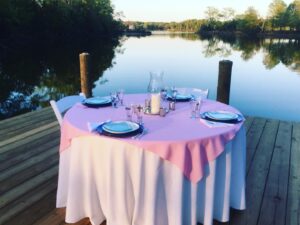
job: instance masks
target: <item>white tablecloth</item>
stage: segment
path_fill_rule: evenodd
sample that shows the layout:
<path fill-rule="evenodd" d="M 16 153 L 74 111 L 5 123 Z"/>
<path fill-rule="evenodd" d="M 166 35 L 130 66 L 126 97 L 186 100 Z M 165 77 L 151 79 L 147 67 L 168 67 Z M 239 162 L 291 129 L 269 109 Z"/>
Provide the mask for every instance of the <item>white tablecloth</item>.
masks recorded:
<path fill-rule="evenodd" d="M 212 224 L 213 219 L 223 222 L 229 221 L 229 215 L 230 207 L 241 210 L 245 209 L 245 185 L 246 149 L 245 130 L 243 126 L 233 140 L 226 144 L 225 151 L 215 160 L 206 165 L 204 178 L 195 184 L 188 180 L 178 168 L 169 162 L 162 159 L 157 155 L 122 141 L 114 140 L 100 136 L 85 136 L 73 138 L 71 146 L 60 154 L 59 178 L 57 196 L 57 207 L 66 207 L 66 222 L 73 223 L 85 217 L 89 217 L 93 225 L 98 225 L 106 219 L 108 225 L 194 225 L 198 222 L 208 225 Z"/>

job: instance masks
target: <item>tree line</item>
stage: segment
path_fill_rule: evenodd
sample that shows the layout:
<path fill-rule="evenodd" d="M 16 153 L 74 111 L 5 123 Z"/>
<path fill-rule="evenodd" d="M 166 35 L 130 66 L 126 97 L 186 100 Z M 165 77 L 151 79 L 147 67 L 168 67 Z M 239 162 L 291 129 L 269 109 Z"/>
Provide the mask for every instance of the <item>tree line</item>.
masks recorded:
<path fill-rule="evenodd" d="M 32 40 L 36 41 L 38 40 L 69 39 L 80 39 L 83 37 L 91 36 L 108 35 L 112 36 L 122 31 L 123 25 L 120 20 L 114 19 L 114 10 L 111 4 L 110 0 L 21 0 L 0 0 L 0 27 L 1 31 L 0 42 L 0 47 L 6 44 L 11 44 L 15 42 L 24 42 Z"/>
<path fill-rule="evenodd" d="M 182 22 L 150 22 L 130 21 L 125 21 L 124 23 L 126 27 L 133 27 L 134 30 L 139 31 L 149 30 L 150 31 L 174 31 L 193 32 L 197 32 L 201 26 L 205 23 L 205 22 L 204 18 L 203 20 L 192 19 L 190 20 L 186 20 Z"/>
<path fill-rule="evenodd" d="M 236 14 L 235 10 L 231 8 L 224 8 L 221 10 L 214 7 L 208 7 L 205 13 L 205 19 L 195 20 L 188 20 L 181 22 L 162 23 L 158 22 L 126 22 L 132 24 L 140 29 L 157 30 L 179 31 L 188 32 L 204 33 L 207 32 L 239 32 L 249 34 L 253 34 L 267 32 L 286 32 L 295 33 L 300 31 L 300 0 L 295 0 L 288 5 L 282 0 L 273 0 L 269 6 L 268 15 L 264 18 L 260 16 L 258 12 L 254 7 L 249 7 L 243 14 Z"/>

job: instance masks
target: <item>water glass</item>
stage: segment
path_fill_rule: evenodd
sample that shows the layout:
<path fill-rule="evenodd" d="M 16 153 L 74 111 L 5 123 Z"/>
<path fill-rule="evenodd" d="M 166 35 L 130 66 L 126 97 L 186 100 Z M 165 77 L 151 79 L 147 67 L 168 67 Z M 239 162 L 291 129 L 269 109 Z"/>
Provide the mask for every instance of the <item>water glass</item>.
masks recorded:
<path fill-rule="evenodd" d="M 122 89 L 118 90 L 117 95 L 118 100 L 120 101 L 120 105 L 123 106 L 124 104 L 124 91 L 125 90 Z"/>
<path fill-rule="evenodd" d="M 191 116 L 189 116 L 193 119 L 197 118 L 199 115 L 198 116 L 198 111 L 200 107 L 199 106 L 199 102 L 195 100 L 191 100 L 190 103 L 191 112 Z"/>
<path fill-rule="evenodd" d="M 127 106 L 125 107 L 126 113 L 126 118 L 128 121 L 132 121 L 133 107 L 131 106 Z"/>
<path fill-rule="evenodd" d="M 161 117 L 165 117 L 167 113 L 167 110 L 165 108 L 161 107 L 160 110 L 159 114 Z"/>
<path fill-rule="evenodd" d="M 172 98 L 175 102 L 176 101 L 176 97 L 178 93 L 178 90 L 174 87 L 172 87 L 171 92 Z"/>
<path fill-rule="evenodd" d="M 149 99 L 145 99 L 145 107 L 146 109 L 150 109 L 151 107 L 151 100 Z"/>
<path fill-rule="evenodd" d="M 162 100 L 165 101 L 167 100 L 167 89 L 165 88 L 163 88 L 160 93 Z"/>
<path fill-rule="evenodd" d="M 134 113 L 136 114 L 137 118 L 137 123 L 141 125 L 143 124 L 143 107 L 141 105 L 138 105 L 134 106 Z"/>
<path fill-rule="evenodd" d="M 196 113 L 198 113 L 195 115 L 200 116 L 200 112 L 202 101 L 202 97 L 198 97 L 197 99 L 198 105 Z"/>
<path fill-rule="evenodd" d="M 112 107 L 115 108 L 117 108 L 118 99 L 117 92 L 111 92 L 110 95 L 112 103 Z"/>
<path fill-rule="evenodd" d="M 171 101 L 170 103 L 169 101 L 169 110 L 173 110 L 174 111 L 176 107 L 176 105 L 175 101 Z"/>

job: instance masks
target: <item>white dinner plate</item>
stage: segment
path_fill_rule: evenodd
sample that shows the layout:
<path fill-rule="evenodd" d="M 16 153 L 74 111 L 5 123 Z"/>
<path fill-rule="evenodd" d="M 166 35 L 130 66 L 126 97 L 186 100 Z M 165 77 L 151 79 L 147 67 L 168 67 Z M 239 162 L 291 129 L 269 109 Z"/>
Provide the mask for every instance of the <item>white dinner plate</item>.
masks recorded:
<path fill-rule="evenodd" d="M 230 120 L 234 120 L 238 119 L 238 114 L 230 112 L 224 111 L 210 111 L 206 113 L 206 116 L 211 119 L 218 120 L 223 120 L 225 121 Z"/>
<path fill-rule="evenodd" d="M 107 104 L 111 102 L 111 99 L 107 97 L 92 97 L 94 98 L 89 98 L 84 100 L 83 103 L 87 104 L 96 105 Z"/>
<path fill-rule="evenodd" d="M 192 95 L 188 94 L 177 94 L 176 97 L 177 100 L 188 100 L 192 98 Z"/>
<path fill-rule="evenodd" d="M 131 132 L 133 132 L 139 129 L 141 127 L 136 123 L 128 121 L 113 121 L 111 122 L 105 123 L 102 127 L 103 130 L 110 133 L 115 134 L 125 134 Z"/>
<path fill-rule="evenodd" d="M 193 96 L 189 94 L 177 94 L 176 96 L 176 100 L 181 101 L 190 101 L 188 100 L 192 99 Z M 174 98 L 170 95 L 168 95 L 168 98 L 170 99 Z"/>

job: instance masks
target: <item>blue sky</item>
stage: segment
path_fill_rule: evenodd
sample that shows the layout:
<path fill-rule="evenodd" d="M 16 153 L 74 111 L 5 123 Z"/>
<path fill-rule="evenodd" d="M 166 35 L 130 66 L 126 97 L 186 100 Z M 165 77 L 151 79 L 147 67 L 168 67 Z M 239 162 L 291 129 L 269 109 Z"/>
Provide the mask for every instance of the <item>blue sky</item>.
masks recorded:
<path fill-rule="evenodd" d="M 112 4 L 114 5 L 117 12 L 122 11 L 125 17 L 124 20 L 152 21 L 181 21 L 187 19 L 199 19 L 204 17 L 204 12 L 208 6 L 213 6 L 219 9 L 226 7 L 230 7 L 234 9 L 239 13 L 244 12 L 250 5 L 256 8 L 262 16 L 265 16 L 268 10 L 268 7 L 272 0 L 112 0 Z M 283 0 L 288 4 L 294 0 Z"/>

